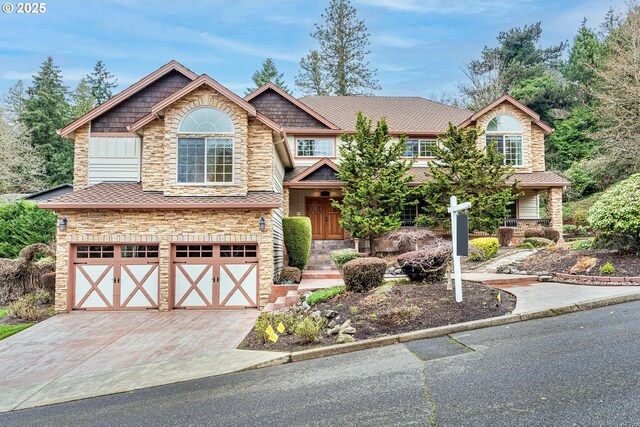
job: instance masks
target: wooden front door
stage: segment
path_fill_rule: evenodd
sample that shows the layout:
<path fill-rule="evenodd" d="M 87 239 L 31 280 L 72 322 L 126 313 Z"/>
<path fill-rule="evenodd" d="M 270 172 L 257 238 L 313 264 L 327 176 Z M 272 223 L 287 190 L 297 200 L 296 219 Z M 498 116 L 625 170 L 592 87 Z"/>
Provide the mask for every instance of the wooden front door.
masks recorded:
<path fill-rule="evenodd" d="M 306 200 L 306 215 L 311 219 L 312 231 L 312 239 L 317 240 L 340 240 L 344 239 L 344 229 L 339 225 L 340 211 L 332 206 L 333 199 L 327 197 L 319 198 L 309 196 Z"/>

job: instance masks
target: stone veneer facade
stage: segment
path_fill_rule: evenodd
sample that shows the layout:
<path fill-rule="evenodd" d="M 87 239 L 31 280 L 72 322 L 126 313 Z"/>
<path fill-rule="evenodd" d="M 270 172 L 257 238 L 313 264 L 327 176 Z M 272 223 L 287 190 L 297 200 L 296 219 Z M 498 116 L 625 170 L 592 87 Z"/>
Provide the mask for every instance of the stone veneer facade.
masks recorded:
<path fill-rule="evenodd" d="M 173 243 L 188 242 L 257 242 L 259 246 L 259 267 L 260 277 L 259 290 L 261 306 L 266 303 L 271 289 L 273 273 L 272 211 L 267 209 L 257 210 L 152 210 L 147 211 L 133 210 L 66 210 L 60 213 L 68 219 L 67 231 L 57 231 L 56 242 L 57 264 L 55 305 L 57 311 L 66 311 L 70 306 L 68 299 L 68 272 L 71 245 L 77 243 L 108 243 L 113 244 L 138 242 L 159 243 L 160 247 L 159 279 L 160 283 L 159 308 L 164 311 L 169 309 L 170 246 Z M 265 231 L 260 232 L 258 226 L 260 217 L 264 217 L 266 221 Z"/>

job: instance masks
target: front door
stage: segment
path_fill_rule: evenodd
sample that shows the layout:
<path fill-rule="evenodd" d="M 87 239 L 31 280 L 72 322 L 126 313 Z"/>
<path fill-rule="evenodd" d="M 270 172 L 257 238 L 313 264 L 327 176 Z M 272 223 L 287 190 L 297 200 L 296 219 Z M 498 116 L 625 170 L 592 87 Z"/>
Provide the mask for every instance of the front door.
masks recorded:
<path fill-rule="evenodd" d="M 332 206 L 333 199 L 326 197 L 321 198 L 313 197 L 306 197 L 306 215 L 310 218 L 312 227 L 312 239 L 317 240 L 340 240 L 344 239 L 344 229 L 339 225 L 340 211 Z"/>

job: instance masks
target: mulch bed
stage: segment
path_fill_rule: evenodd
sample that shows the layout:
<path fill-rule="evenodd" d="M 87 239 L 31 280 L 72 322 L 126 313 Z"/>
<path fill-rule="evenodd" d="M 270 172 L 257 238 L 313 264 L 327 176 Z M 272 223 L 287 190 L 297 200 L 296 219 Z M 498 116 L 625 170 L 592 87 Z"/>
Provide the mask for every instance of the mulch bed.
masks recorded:
<path fill-rule="evenodd" d="M 530 272 L 543 272 L 571 274 L 570 270 L 581 257 L 592 257 L 598 259 L 596 266 L 591 271 L 577 273 L 581 275 L 598 276 L 606 276 L 599 272 L 599 268 L 605 264 L 610 263 L 614 266 L 616 271 L 612 276 L 640 276 L 640 257 L 633 254 L 615 251 L 597 250 L 574 250 L 566 248 L 558 248 L 556 249 L 544 250 L 532 255 L 528 257 L 519 265 L 519 269 Z"/>
<path fill-rule="evenodd" d="M 448 291 L 445 284 L 396 284 L 387 292 L 345 293 L 313 306 L 309 312 L 328 309 L 338 311 L 339 323 L 349 319 L 356 330 L 354 337 L 358 340 L 373 338 L 469 321 L 499 316 L 509 313 L 514 309 L 516 300 L 514 296 L 505 292 L 479 284 L 464 282 L 463 287 L 463 302 L 459 304 L 455 302 L 454 291 Z M 297 336 L 281 334 L 277 342 L 264 344 L 257 339 L 253 329 L 247 336 L 239 348 L 258 350 L 285 351 L 294 351 L 336 344 L 336 336 L 326 336 L 326 330 L 322 332 L 320 342 L 307 345 L 301 345 Z M 501 303 L 497 298 L 499 291 L 501 295 Z"/>

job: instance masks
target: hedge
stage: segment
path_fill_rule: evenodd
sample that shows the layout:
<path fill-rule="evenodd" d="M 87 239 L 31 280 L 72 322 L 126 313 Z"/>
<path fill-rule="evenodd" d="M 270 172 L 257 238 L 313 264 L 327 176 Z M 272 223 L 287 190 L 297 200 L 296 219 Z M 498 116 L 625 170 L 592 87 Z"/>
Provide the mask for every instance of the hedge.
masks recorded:
<path fill-rule="evenodd" d="M 374 257 L 366 257 L 362 258 L 357 258 L 346 263 L 343 267 L 343 277 L 347 291 L 358 292 L 366 292 L 383 284 L 384 277 L 387 267 L 386 262 L 382 259 Z"/>
<path fill-rule="evenodd" d="M 296 267 L 302 270 L 306 266 L 311 248 L 312 233 L 311 222 L 308 217 L 285 217 L 283 220 L 283 228 L 284 240 L 289 260 L 289 266 Z"/>
<path fill-rule="evenodd" d="M 52 242 L 54 238 L 56 225 L 56 215 L 49 211 L 38 208 L 35 204 L 21 201 L 19 202 L 0 206 L 0 258 L 16 258 L 21 250 L 25 247 L 37 243 L 43 243 L 48 244 Z"/>

